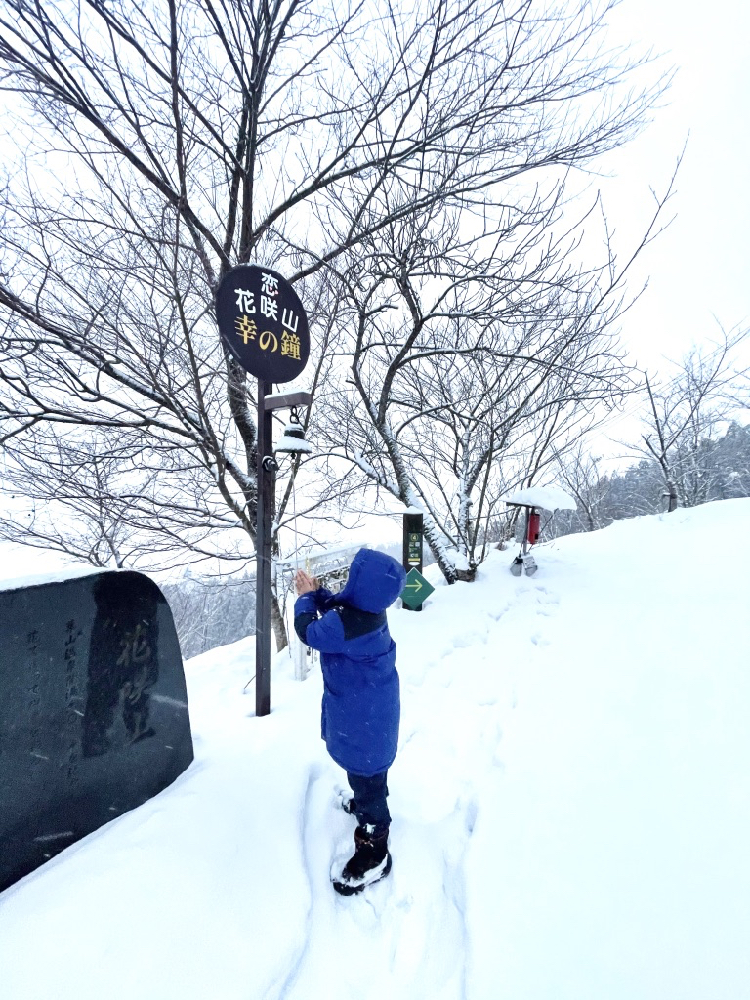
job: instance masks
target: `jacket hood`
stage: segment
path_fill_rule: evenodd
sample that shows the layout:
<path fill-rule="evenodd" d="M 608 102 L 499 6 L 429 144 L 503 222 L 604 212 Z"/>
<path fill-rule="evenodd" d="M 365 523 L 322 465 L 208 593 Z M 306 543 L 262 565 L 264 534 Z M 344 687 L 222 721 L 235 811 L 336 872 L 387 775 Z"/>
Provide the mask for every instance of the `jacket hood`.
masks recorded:
<path fill-rule="evenodd" d="M 393 558 L 384 553 L 368 549 L 360 549 L 354 557 L 345 587 L 337 596 L 337 600 L 367 612 L 381 612 L 394 603 L 402 591 L 405 583 L 406 573 L 402 566 Z"/>

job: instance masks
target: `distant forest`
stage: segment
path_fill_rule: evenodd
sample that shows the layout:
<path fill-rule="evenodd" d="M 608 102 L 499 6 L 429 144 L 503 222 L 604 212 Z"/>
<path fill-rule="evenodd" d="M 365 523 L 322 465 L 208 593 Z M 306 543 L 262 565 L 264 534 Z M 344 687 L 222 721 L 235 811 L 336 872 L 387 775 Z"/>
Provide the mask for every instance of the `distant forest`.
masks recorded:
<path fill-rule="evenodd" d="M 661 467 L 655 459 L 644 458 L 620 473 L 599 475 L 597 461 L 579 462 L 561 468 L 560 485 L 576 499 L 578 510 L 557 512 L 546 524 L 543 537 L 549 538 L 577 532 L 596 530 L 620 519 L 664 512 L 668 509 L 669 495 Z M 693 507 L 711 501 L 750 496 L 750 425 L 744 426 L 732 421 L 723 436 L 701 438 L 696 442 L 680 441 L 670 454 L 670 470 L 677 490 L 679 507 Z"/>

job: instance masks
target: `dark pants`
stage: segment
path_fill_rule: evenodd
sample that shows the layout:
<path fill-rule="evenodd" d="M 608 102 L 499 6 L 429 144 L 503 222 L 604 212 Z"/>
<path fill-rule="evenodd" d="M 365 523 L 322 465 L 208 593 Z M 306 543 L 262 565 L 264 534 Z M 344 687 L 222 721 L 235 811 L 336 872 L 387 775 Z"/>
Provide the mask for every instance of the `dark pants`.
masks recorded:
<path fill-rule="evenodd" d="M 353 811 L 356 816 L 359 826 L 368 826 L 374 828 L 370 832 L 380 834 L 387 831 L 391 822 L 391 818 L 387 804 L 388 789 L 387 782 L 388 771 L 384 771 L 376 775 L 367 777 L 347 772 L 347 777 L 353 792 Z"/>

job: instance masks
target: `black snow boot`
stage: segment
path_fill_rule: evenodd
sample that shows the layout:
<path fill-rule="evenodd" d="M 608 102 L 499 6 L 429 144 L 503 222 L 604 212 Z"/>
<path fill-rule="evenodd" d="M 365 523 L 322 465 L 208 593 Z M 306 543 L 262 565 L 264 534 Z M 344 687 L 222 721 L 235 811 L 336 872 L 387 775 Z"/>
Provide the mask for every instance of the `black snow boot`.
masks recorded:
<path fill-rule="evenodd" d="M 356 813 L 356 805 L 355 801 L 353 797 L 347 798 L 342 796 L 341 803 L 341 807 L 346 814 L 353 815 Z"/>
<path fill-rule="evenodd" d="M 339 893 L 346 896 L 356 894 L 368 886 L 386 877 L 391 871 L 392 859 L 388 849 L 388 831 L 377 835 L 368 833 L 364 827 L 359 826 L 355 829 L 354 838 L 355 849 L 353 855 L 344 867 L 340 876 L 333 879 L 333 887 Z"/>

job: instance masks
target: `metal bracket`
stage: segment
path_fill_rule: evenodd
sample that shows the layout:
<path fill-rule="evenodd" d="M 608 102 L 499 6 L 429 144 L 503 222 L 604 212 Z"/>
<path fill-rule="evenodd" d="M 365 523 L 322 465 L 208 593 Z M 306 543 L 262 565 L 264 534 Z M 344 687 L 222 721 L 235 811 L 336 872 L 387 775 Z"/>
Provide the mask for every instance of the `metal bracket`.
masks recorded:
<path fill-rule="evenodd" d="M 296 392 L 296 393 L 268 395 L 264 397 L 264 406 L 265 410 L 270 410 L 280 408 L 288 408 L 296 406 L 309 406 L 312 401 L 312 394 L 305 392 Z"/>

